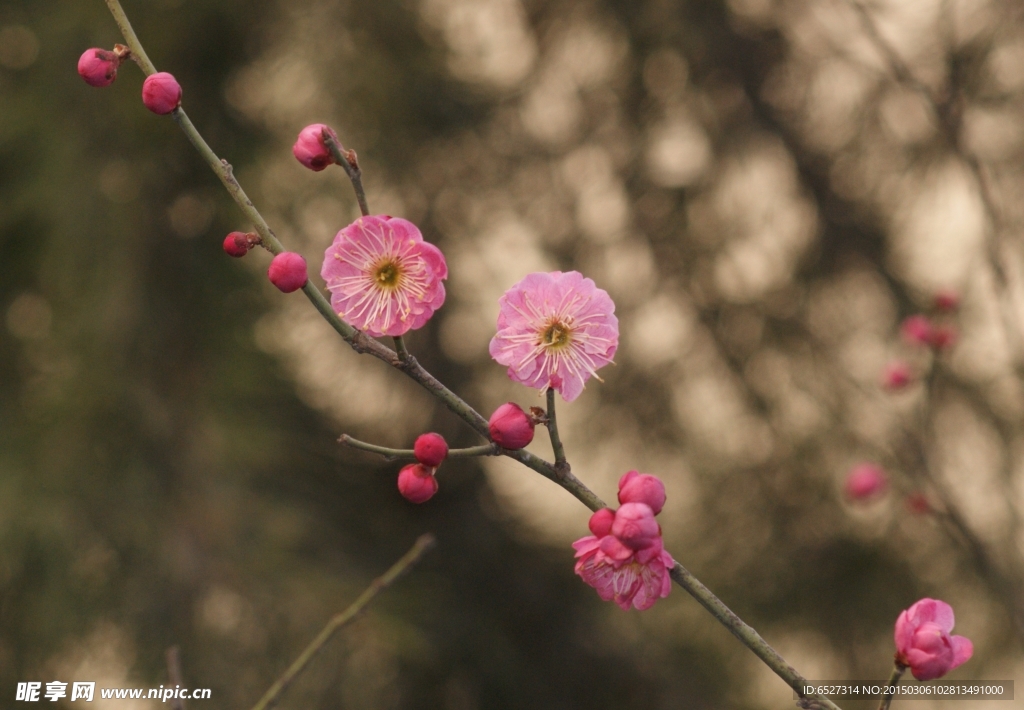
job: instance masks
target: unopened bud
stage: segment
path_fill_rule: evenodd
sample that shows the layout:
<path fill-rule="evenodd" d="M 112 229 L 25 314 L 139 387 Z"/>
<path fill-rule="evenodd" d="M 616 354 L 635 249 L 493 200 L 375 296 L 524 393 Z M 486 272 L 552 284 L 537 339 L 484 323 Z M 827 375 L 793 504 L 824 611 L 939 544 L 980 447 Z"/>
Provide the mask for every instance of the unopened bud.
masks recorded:
<path fill-rule="evenodd" d="M 602 538 L 610 533 L 615 519 L 615 511 L 608 508 L 604 508 L 597 511 L 592 515 L 587 526 L 595 537 Z"/>
<path fill-rule="evenodd" d="M 104 87 L 110 85 L 115 79 L 121 59 L 115 52 L 98 48 L 92 48 L 85 51 L 81 56 L 78 62 L 77 69 L 81 77 L 90 85 L 96 87 Z"/>
<path fill-rule="evenodd" d="M 291 293 L 305 286 L 308 280 L 306 260 L 300 255 L 293 252 L 282 252 L 274 257 L 268 269 L 268 276 L 271 282 L 280 290 L 285 293 Z"/>
<path fill-rule="evenodd" d="M 259 238 L 252 234 L 236 231 L 228 234 L 223 243 L 223 250 L 229 255 L 237 258 L 243 256 L 257 244 L 259 243 Z"/>
<path fill-rule="evenodd" d="M 420 504 L 430 499 L 438 491 L 438 483 L 430 468 L 418 463 L 419 464 L 410 464 L 402 468 L 398 476 L 398 489 L 402 496 L 413 503 Z"/>
<path fill-rule="evenodd" d="M 148 109 L 157 114 L 164 115 L 171 113 L 180 105 L 182 93 L 181 87 L 172 75 L 166 72 L 158 72 L 147 77 L 143 83 L 142 92 L 143 102 Z"/>
<path fill-rule="evenodd" d="M 337 144 L 338 140 L 336 133 L 328 126 L 324 124 L 312 124 L 301 130 L 293 147 L 293 154 L 301 164 L 313 171 L 320 171 L 335 162 L 333 157 L 324 140 L 325 131 Z"/>
<path fill-rule="evenodd" d="M 637 470 L 632 470 L 623 475 L 619 482 L 619 488 L 618 499 L 620 504 L 633 503 L 643 503 L 649 506 L 656 515 L 660 513 L 666 501 L 666 494 L 664 484 L 655 476 L 648 474 L 640 474 Z"/>
<path fill-rule="evenodd" d="M 436 433 L 426 433 L 418 436 L 414 444 L 414 454 L 417 460 L 422 464 L 431 468 L 435 468 L 440 465 L 447 456 L 448 452 L 448 446 L 443 437 Z"/>
<path fill-rule="evenodd" d="M 523 448 L 531 442 L 534 436 L 534 422 L 522 409 L 519 405 L 509 402 L 496 409 L 489 420 L 489 432 L 493 441 L 503 448 L 515 450 Z"/>

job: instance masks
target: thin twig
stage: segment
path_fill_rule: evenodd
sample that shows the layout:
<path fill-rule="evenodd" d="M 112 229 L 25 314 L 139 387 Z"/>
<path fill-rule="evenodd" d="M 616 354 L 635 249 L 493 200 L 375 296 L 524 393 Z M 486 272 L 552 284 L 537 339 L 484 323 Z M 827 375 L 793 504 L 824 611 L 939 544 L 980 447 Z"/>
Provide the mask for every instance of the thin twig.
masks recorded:
<path fill-rule="evenodd" d="M 889 710 L 896 687 L 900 681 L 902 675 L 905 671 L 906 667 L 897 662 L 894 667 L 886 687 L 886 690 L 880 703 L 878 710 Z"/>
<path fill-rule="evenodd" d="M 342 167 L 352 184 L 362 215 L 366 217 L 370 214 L 362 182 L 362 176 L 355 150 L 347 150 L 325 129 L 322 133 L 324 142 L 336 163 Z"/>
<path fill-rule="evenodd" d="M 423 534 L 416 542 L 411 549 L 386 572 L 372 582 L 370 586 L 346 609 L 332 618 L 323 629 L 256 704 L 252 710 L 269 710 L 277 701 L 283 692 L 338 630 L 353 620 L 380 592 L 391 584 L 421 558 L 436 542 L 431 534 Z"/>
<path fill-rule="evenodd" d="M 409 352 L 402 336 L 396 336 L 393 338 L 396 348 L 396 352 L 400 361 L 406 362 L 409 358 Z"/>
<path fill-rule="evenodd" d="M 549 387 L 546 394 L 547 399 L 546 425 L 549 432 L 552 447 L 555 457 L 555 465 L 556 469 L 564 469 L 568 470 L 569 466 L 567 462 L 563 444 L 562 444 L 557 426 L 555 402 L 555 390 Z"/>
<path fill-rule="evenodd" d="M 358 440 L 346 434 L 342 434 L 337 441 L 350 447 L 382 455 L 388 460 L 415 459 L 414 449 L 395 449 L 372 444 Z M 447 458 L 464 458 L 501 455 L 501 451 L 496 444 L 491 443 L 473 447 L 457 449 L 450 449 L 447 454 Z"/>
<path fill-rule="evenodd" d="M 166 650 L 166 660 L 168 671 L 169 687 L 173 686 L 177 688 L 184 685 L 180 660 L 180 648 L 175 644 Z M 183 698 L 177 697 L 171 697 L 171 710 L 185 710 L 185 703 Z"/>

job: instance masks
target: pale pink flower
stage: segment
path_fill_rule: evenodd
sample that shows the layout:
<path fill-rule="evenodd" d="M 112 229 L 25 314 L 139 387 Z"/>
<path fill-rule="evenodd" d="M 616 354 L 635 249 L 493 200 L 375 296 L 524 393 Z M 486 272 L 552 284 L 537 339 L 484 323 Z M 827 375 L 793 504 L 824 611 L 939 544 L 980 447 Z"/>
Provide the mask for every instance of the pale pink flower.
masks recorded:
<path fill-rule="evenodd" d="M 970 659 L 973 654 L 973 643 L 965 637 L 949 635 L 954 625 L 954 613 L 949 604 L 939 600 L 923 598 L 899 615 L 895 625 L 894 638 L 897 650 L 896 663 L 909 667 L 914 677 L 921 681 L 939 678 Z"/>
<path fill-rule="evenodd" d="M 880 467 L 869 462 L 855 466 L 848 474 L 844 486 L 847 498 L 853 501 L 866 501 L 881 493 L 886 489 L 888 484 L 886 475 Z"/>
<path fill-rule="evenodd" d="M 605 291 L 596 287 L 593 281 L 574 271 L 573 272 L 531 273 L 510 288 L 499 300 L 498 332 L 490 342 L 489 353 L 500 364 L 508 366 L 508 375 L 514 381 L 543 391 L 553 387 L 567 402 L 576 399 L 582 391 L 585 383 L 598 369 L 611 362 L 618 345 L 618 321 L 614 314 L 614 303 Z"/>
<path fill-rule="evenodd" d="M 322 275 L 331 294 L 331 305 L 340 317 L 355 327 L 373 336 L 398 336 L 423 326 L 444 302 L 445 290 L 441 281 L 447 278 L 447 266 L 443 255 L 437 247 L 423 240 L 420 230 L 408 220 L 386 216 L 365 216 L 338 232 L 331 246 L 326 250 Z"/>
<path fill-rule="evenodd" d="M 625 505 L 616 512 L 606 509 L 599 510 L 592 516 L 589 526 L 594 535 L 587 536 L 573 543 L 577 560 L 575 571 L 586 583 L 595 588 L 604 601 L 613 601 L 626 611 L 632 607 L 642 610 L 650 608 L 660 598 L 667 597 L 671 589 L 670 571 L 676 563 L 664 549 L 660 530 L 650 529 L 652 524 L 656 527 L 651 509 L 643 503 L 631 503 Z M 640 546 L 638 550 L 630 545 Z"/>

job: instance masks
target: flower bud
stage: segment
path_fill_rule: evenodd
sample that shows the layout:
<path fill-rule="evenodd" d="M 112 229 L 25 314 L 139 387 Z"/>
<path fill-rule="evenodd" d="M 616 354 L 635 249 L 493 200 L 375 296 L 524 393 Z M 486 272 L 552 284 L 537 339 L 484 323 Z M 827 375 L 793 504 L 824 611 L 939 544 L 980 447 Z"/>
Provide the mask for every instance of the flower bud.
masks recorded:
<path fill-rule="evenodd" d="M 509 402 L 496 409 L 489 420 L 489 430 L 492 440 L 500 446 L 507 449 L 521 449 L 530 443 L 534 436 L 535 423 L 517 404 Z"/>
<path fill-rule="evenodd" d="M 666 501 L 666 493 L 663 483 L 655 476 L 648 474 L 640 474 L 635 469 L 623 475 L 619 482 L 619 488 L 618 499 L 620 504 L 633 503 L 643 503 L 649 506 L 655 515 L 660 513 Z"/>
<path fill-rule="evenodd" d="M 959 295 L 955 290 L 949 289 L 942 289 L 934 295 L 933 303 L 936 309 L 943 312 L 952 312 L 958 310 L 960 303 L 960 299 Z"/>
<path fill-rule="evenodd" d="M 403 497 L 413 503 L 420 504 L 430 499 L 438 491 L 438 483 L 431 470 L 422 464 L 409 464 L 401 469 L 397 481 L 399 491 Z"/>
<path fill-rule="evenodd" d="M 905 499 L 904 503 L 907 510 L 912 513 L 920 515 L 928 514 L 933 510 L 927 497 L 923 492 L 917 491 L 909 494 Z"/>
<path fill-rule="evenodd" d="M 885 490 L 888 482 L 884 471 L 875 464 L 865 463 L 854 467 L 847 476 L 844 486 L 846 497 L 852 501 L 866 501 L 879 494 Z"/>
<path fill-rule="evenodd" d="M 250 235 L 246 233 L 236 231 L 228 234 L 223 243 L 223 249 L 228 255 L 238 258 L 246 255 L 255 243 L 250 241 Z"/>
<path fill-rule="evenodd" d="M 919 314 L 907 317 L 901 325 L 900 331 L 905 341 L 913 345 L 929 345 L 931 341 L 933 330 L 932 325 L 928 318 Z"/>
<path fill-rule="evenodd" d="M 884 388 L 890 391 L 897 391 L 905 388 L 913 381 L 913 375 L 908 365 L 902 361 L 893 361 L 887 365 L 884 371 L 882 383 Z"/>
<path fill-rule="evenodd" d="M 92 48 L 85 51 L 81 56 L 78 62 L 77 69 L 81 77 L 90 85 L 96 87 L 104 87 L 109 85 L 115 80 L 117 71 L 121 60 L 119 56 L 111 51 L 98 48 Z"/>
<path fill-rule="evenodd" d="M 426 433 L 419 436 L 414 443 L 414 454 L 417 460 L 423 465 L 432 468 L 437 468 L 447 456 L 448 452 L 448 446 L 443 437 L 435 433 Z"/>
<path fill-rule="evenodd" d="M 611 533 L 624 545 L 634 550 L 638 550 L 650 546 L 661 534 L 660 527 L 654 518 L 653 510 L 647 505 L 643 503 L 626 503 L 616 511 Z"/>
<path fill-rule="evenodd" d="M 157 114 L 164 115 L 171 113 L 180 105 L 182 93 L 181 87 L 172 75 L 166 72 L 158 72 L 147 77 L 143 83 L 142 92 L 143 102 L 148 109 Z"/>
<path fill-rule="evenodd" d="M 902 612 L 895 623 L 894 635 L 897 663 L 909 667 L 914 677 L 920 681 L 932 680 L 941 677 L 970 659 L 973 654 L 973 644 L 967 637 L 950 635 L 955 623 L 954 610 L 945 602 L 925 597 Z"/>
<path fill-rule="evenodd" d="M 313 171 L 320 171 L 335 162 L 333 157 L 326 145 L 323 136 L 325 130 L 337 144 L 338 142 L 337 136 L 333 129 L 324 124 L 312 124 L 301 130 L 293 147 L 293 154 L 301 164 Z"/>
<path fill-rule="evenodd" d="M 301 255 L 293 252 L 282 252 L 274 257 L 268 269 L 268 276 L 271 282 L 280 290 L 285 293 L 291 293 L 303 287 L 308 281 L 306 261 Z"/>
<path fill-rule="evenodd" d="M 604 508 L 597 511 L 592 515 L 589 521 L 588 526 L 592 534 L 598 538 L 602 538 L 606 536 L 610 533 L 615 517 L 615 511 L 608 508 Z"/>
<path fill-rule="evenodd" d="M 957 337 L 957 332 L 955 328 L 948 325 L 944 325 L 935 329 L 931 337 L 931 345 L 937 350 L 943 350 L 951 347 L 956 343 Z"/>

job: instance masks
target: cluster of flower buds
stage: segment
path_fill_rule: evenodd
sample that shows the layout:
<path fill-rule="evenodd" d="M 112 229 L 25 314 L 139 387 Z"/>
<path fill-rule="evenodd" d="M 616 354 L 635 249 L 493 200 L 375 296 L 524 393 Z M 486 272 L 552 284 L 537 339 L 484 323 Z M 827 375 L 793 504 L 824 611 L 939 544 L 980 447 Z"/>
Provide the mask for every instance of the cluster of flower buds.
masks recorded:
<path fill-rule="evenodd" d="M 955 313 L 959 307 L 959 295 L 951 290 L 942 290 L 933 297 L 932 315 L 916 314 L 909 316 L 901 323 L 900 332 L 903 341 L 914 350 L 926 348 L 936 353 L 950 349 L 957 342 L 957 330 L 949 320 L 950 315 Z M 894 392 L 905 389 L 917 379 L 914 368 L 905 360 L 898 359 L 887 363 L 882 376 L 882 385 L 887 391 Z"/>
<path fill-rule="evenodd" d="M 398 489 L 402 496 L 411 502 L 417 504 L 425 502 L 434 496 L 438 489 L 438 485 L 435 474 L 437 469 L 447 456 L 449 448 L 444 438 L 436 433 L 424 433 L 416 439 L 413 450 L 418 463 L 408 465 L 402 468 L 398 477 Z"/>
<path fill-rule="evenodd" d="M 592 534 L 573 543 L 577 560 L 575 571 L 586 583 L 595 588 L 604 601 L 613 601 L 626 611 L 632 607 L 641 610 L 649 609 L 659 599 L 668 596 L 671 586 L 669 572 L 676 564 L 663 545 L 662 532 L 654 517 L 661 512 L 666 500 L 665 487 L 657 477 L 632 470 L 620 478 L 618 498 L 621 506 L 616 510 L 606 508 L 597 511 L 590 518 L 589 527 Z"/>

